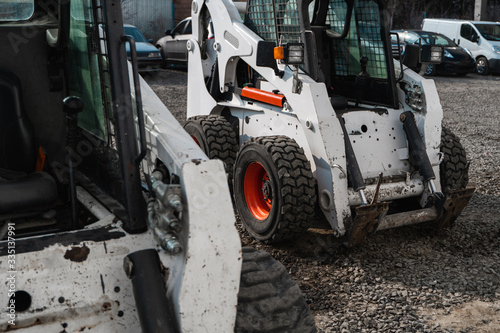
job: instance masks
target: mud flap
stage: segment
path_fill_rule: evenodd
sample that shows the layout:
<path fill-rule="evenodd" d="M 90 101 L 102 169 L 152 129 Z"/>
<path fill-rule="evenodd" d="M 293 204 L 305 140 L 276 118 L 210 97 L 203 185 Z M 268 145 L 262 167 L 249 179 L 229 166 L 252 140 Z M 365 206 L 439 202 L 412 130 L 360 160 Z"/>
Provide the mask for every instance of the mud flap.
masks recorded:
<path fill-rule="evenodd" d="M 436 226 L 439 228 L 446 228 L 451 227 L 456 219 L 468 203 L 470 200 L 476 188 L 471 186 L 464 189 L 456 190 L 449 192 L 447 195 L 439 218 L 436 222 Z"/>
<path fill-rule="evenodd" d="M 356 213 L 351 230 L 349 234 L 347 246 L 351 247 L 360 244 L 364 242 L 368 234 L 372 233 L 377 230 L 379 221 L 383 219 L 387 212 L 389 208 L 389 202 L 379 202 L 357 207 L 355 209 Z"/>

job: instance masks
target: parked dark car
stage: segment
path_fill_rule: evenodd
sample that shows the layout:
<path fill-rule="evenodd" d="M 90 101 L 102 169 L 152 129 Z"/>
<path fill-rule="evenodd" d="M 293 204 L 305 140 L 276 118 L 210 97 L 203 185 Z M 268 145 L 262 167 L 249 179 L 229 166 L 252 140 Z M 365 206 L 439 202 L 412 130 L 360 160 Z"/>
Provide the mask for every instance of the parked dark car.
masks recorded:
<path fill-rule="evenodd" d="M 125 35 L 129 35 L 133 37 L 135 41 L 137 53 L 138 61 L 139 72 L 150 72 L 159 71 L 162 60 L 160 53 L 156 47 L 151 44 L 154 40 L 147 40 L 144 36 L 135 26 L 126 24 L 128 25 L 124 25 L 124 31 Z M 126 43 L 126 48 L 127 56 L 130 61 L 130 47 L 129 43 Z"/>
<path fill-rule="evenodd" d="M 425 73 L 426 75 L 445 74 L 456 74 L 460 76 L 464 76 L 475 71 L 476 63 L 470 51 L 461 47 L 444 35 L 437 33 L 418 30 L 394 30 L 393 32 L 398 34 L 400 42 L 403 46 L 402 52 L 404 53 L 404 45 L 410 44 L 435 45 L 443 46 L 444 50 L 442 61 L 440 64 L 428 64 Z"/>

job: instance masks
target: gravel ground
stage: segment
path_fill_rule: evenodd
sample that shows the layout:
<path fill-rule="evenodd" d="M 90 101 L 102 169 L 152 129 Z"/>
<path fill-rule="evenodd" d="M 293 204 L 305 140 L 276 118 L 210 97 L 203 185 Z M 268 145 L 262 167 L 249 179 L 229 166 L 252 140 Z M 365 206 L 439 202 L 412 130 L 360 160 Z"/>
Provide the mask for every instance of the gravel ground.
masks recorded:
<path fill-rule="evenodd" d="M 320 332 L 500 332 L 500 172 L 497 167 L 500 163 L 500 110 L 498 106 L 500 87 L 500 77 L 470 75 L 464 78 L 452 77 L 436 77 L 435 81 L 444 111 L 444 124 L 460 137 L 471 164 L 469 173 L 471 182 L 477 186 L 476 193 L 451 230 L 431 232 L 418 225 L 379 232 L 358 248 L 346 248 L 334 236 L 329 228 L 310 229 L 302 238 L 288 244 L 273 247 L 261 245 L 242 234 L 244 244 L 267 250 L 284 264 L 300 286 L 312 311 Z M 183 123 L 185 118 L 186 72 L 165 69 L 158 76 L 145 78 L 175 116 Z"/>

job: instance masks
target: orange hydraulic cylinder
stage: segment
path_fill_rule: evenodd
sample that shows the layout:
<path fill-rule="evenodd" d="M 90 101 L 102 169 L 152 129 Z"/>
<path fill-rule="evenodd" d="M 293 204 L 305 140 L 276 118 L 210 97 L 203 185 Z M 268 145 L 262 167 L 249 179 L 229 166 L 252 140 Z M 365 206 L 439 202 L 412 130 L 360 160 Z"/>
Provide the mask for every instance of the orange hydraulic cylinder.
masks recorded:
<path fill-rule="evenodd" d="M 283 95 L 265 91 L 259 89 L 248 87 L 244 87 L 242 90 L 241 96 L 265 103 L 281 107 L 283 107 L 283 104 L 285 96 Z"/>

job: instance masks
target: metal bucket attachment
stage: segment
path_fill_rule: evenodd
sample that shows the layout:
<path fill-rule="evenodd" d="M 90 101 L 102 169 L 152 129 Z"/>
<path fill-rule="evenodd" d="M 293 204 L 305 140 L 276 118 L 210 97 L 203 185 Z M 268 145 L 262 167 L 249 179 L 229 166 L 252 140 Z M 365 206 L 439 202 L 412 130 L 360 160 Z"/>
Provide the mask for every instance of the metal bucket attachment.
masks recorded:
<path fill-rule="evenodd" d="M 378 226 L 378 222 L 383 219 L 387 212 L 389 208 L 389 202 L 381 202 L 379 203 L 374 203 L 362 206 L 356 207 L 356 215 L 353 222 L 347 245 L 350 247 L 360 244 L 364 242 L 368 234 L 372 233 L 376 230 Z"/>
<path fill-rule="evenodd" d="M 446 199 L 444 203 L 441 215 L 437 222 L 437 228 L 446 228 L 451 227 L 456 219 L 468 203 L 470 200 L 475 190 L 475 187 L 471 186 L 464 189 L 456 190 L 452 191 L 446 195 Z"/>

